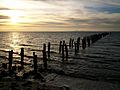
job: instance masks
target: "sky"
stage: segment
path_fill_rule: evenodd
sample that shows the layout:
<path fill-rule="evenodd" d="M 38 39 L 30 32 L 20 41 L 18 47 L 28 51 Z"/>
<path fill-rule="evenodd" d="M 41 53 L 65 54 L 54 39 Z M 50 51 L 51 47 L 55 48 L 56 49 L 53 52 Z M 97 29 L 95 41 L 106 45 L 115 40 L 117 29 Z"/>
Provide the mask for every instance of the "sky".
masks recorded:
<path fill-rule="evenodd" d="M 0 31 L 120 31 L 120 0 L 0 0 Z"/>

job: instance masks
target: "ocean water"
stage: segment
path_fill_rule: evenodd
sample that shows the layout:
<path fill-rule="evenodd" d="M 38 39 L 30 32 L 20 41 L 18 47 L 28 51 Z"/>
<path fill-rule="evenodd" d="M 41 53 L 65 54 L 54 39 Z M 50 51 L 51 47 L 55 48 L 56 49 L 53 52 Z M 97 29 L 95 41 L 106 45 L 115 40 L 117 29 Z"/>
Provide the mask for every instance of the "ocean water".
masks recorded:
<path fill-rule="evenodd" d="M 74 74 L 77 69 L 80 73 L 80 74 L 88 76 L 96 76 L 92 78 L 103 78 L 108 76 L 108 79 L 113 80 L 120 80 L 120 32 L 112 32 L 111 34 L 99 40 L 95 43 L 88 47 L 84 50 L 80 49 L 79 53 L 76 55 L 74 55 L 74 49 L 69 50 L 69 56 L 68 60 L 71 61 L 72 61 L 77 64 L 73 65 L 68 65 L 69 71 L 73 72 Z M 67 44 L 69 43 L 69 39 L 72 38 L 76 41 L 79 36 L 81 39 L 85 36 L 88 36 L 94 34 L 99 33 L 101 32 L 1 32 L 0 35 L 0 57 L 1 63 L 6 61 L 7 63 L 8 52 L 9 50 L 13 50 L 15 54 L 14 55 L 14 60 L 16 60 L 20 59 L 20 55 L 19 57 L 21 47 L 25 48 L 25 55 L 30 56 L 32 56 L 33 52 L 37 52 L 35 53 L 39 56 L 37 57 L 42 57 L 42 55 L 41 51 L 43 47 L 43 43 L 46 43 L 51 42 L 51 51 L 55 52 L 57 54 L 51 54 L 51 58 L 56 60 L 61 60 L 61 58 L 58 53 L 59 44 L 60 40 L 65 40 Z M 30 59 L 29 58 L 25 58 L 26 61 Z"/>
<path fill-rule="evenodd" d="M 25 54 L 28 55 L 32 55 L 32 54 L 31 50 L 32 51 L 42 50 L 43 43 L 44 43 L 48 44 L 46 43 L 51 42 L 52 46 L 52 49 L 56 51 L 58 51 L 58 45 L 60 40 L 65 40 L 67 44 L 68 42 L 69 44 L 69 39 L 72 38 L 76 39 L 75 40 L 79 37 L 81 37 L 82 39 L 82 37 L 96 33 L 96 32 L 89 33 L 83 32 L 44 32 L 46 33 L 42 32 L 7 32 L 3 33 L 5 32 L 2 33 L 1 31 L 0 36 L 0 54 L 2 55 L 6 54 L 4 53 L 5 51 L 14 50 L 14 52 L 19 53 L 20 53 L 20 49 L 21 47 L 25 48 Z M 38 53 L 37 51 L 36 53 Z"/>

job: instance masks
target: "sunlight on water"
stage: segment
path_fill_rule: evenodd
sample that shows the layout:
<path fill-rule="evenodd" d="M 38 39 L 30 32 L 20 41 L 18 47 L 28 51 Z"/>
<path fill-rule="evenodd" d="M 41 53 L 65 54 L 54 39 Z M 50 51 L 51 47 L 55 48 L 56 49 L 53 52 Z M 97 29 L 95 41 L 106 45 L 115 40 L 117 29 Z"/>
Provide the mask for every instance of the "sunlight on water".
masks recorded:
<path fill-rule="evenodd" d="M 53 44 L 55 44 L 51 46 L 52 50 L 58 51 L 56 50 L 58 50 L 58 46 L 54 45 L 56 44 L 59 44 L 59 41 L 62 40 L 66 40 L 66 43 L 70 43 L 68 42 L 70 37 L 71 38 L 77 39 L 75 38 L 79 36 L 82 37 L 90 34 L 94 34 L 92 33 L 81 33 L 83 34 L 76 32 L 68 32 L 62 33 L 64 32 L 54 33 L 56 32 L 50 33 L 49 32 L 45 33 L 33 32 L 34 33 L 28 32 L 9 32 L 5 33 L 0 33 L 0 39 L 1 37 L 0 41 L 1 41 L 0 49 L 3 51 L 7 51 L 12 50 L 17 53 L 20 53 L 20 49 L 22 46 L 25 50 L 25 54 L 28 55 L 32 55 L 33 50 L 34 51 L 40 56 L 41 54 L 42 53 L 38 51 L 41 50 L 42 50 L 43 43 L 44 43 L 48 44 L 46 43 L 51 42 Z M 4 56 L 4 53 L 2 52 L 3 54 Z"/>
<path fill-rule="evenodd" d="M 10 46 L 15 52 L 18 52 L 20 48 L 19 44 L 20 42 L 20 36 L 19 32 L 12 32 L 10 35 L 9 41 L 10 40 L 11 41 Z"/>

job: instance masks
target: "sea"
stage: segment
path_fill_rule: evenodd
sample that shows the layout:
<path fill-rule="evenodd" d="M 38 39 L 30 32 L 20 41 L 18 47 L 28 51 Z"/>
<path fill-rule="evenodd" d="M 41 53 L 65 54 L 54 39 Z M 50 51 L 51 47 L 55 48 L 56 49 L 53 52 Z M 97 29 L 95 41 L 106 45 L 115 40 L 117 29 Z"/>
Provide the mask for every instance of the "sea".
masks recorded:
<path fill-rule="evenodd" d="M 68 45 L 69 43 L 69 39 L 72 38 L 75 40 L 73 41 L 77 40 L 78 37 L 81 37 L 81 40 L 84 36 L 88 36 L 96 33 L 98 32 L 1 32 L 0 35 L 0 56 L 4 56 L 6 52 L 12 50 L 16 53 L 20 53 L 20 48 L 25 48 L 25 54 L 28 55 L 32 55 L 32 51 L 36 51 L 36 54 L 37 52 L 39 56 L 39 50 L 42 50 L 43 48 L 43 44 L 46 44 L 46 46 L 49 41 L 52 45 L 51 44 L 52 50 L 53 50 L 57 52 L 59 50 L 58 48 L 60 40 L 63 41 L 61 40 L 65 40 Z"/>
<path fill-rule="evenodd" d="M 112 82 L 112 81 L 116 82 L 120 82 L 120 32 L 110 32 L 112 33 L 102 38 L 93 44 L 92 43 L 90 47 L 88 47 L 84 50 L 80 47 L 79 53 L 76 55 L 75 56 L 74 49 L 69 49 L 68 58 L 69 56 L 68 61 L 73 62 L 73 66 L 72 63 L 67 67 L 71 70 L 68 70 L 74 73 L 77 72 L 76 70 L 80 71 L 80 74 L 86 77 L 81 77 L 86 79 L 99 80 L 108 81 Z M 12 50 L 13 50 L 14 54 L 14 60 L 20 60 L 20 52 L 21 48 L 24 48 L 25 54 L 27 56 L 25 59 L 26 63 L 27 61 L 31 62 L 32 58 L 31 59 L 30 56 L 32 57 L 34 51 L 39 58 L 42 57 L 43 44 L 46 44 L 47 47 L 49 41 L 51 44 L 51 59 L 58 61 L 62 61 L 62 59 L 59 53 L 59 44 L 60 40 L 65 40 L 66 44 L 70 44 L 69 43 L 70 38 L 73 38 L 76 42 L 78 37 L 80 37 L 81 41 L 83 37 L 93 35 L 102 32 L 81 32 L 75 31 L 77 32 L 0 32 L 0 63 L 7 62 L 8 62 L 9 51 Z M 43 61 L 40 59 L 38 59 L 39 62 Z M 81 42 L 80 40 L 80 44 L 81 46 Z"/>

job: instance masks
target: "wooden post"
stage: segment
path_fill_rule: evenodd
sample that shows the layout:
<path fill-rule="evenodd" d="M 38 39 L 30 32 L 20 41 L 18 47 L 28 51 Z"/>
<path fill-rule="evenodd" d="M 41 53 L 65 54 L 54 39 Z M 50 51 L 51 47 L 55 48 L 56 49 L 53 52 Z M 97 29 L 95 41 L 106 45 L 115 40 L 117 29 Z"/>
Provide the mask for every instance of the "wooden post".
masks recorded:
<path fill-rule="evenodd" d="M 33 54 L 33 58 L 35 54 L 35 53 L 34 51 Z"/>
<path fill-rule="evenodd" d="M 86 40 L 85 36 L 82 40 L 82 48 L 85 49 L 86 47 Z"/>
<path fill-rule="evenodd" d="M 12 66 L 13 56 L 13 50 L 9 51 L 9 69 L 8 67 L 9 71 L 9 75 L 11 75 Z"/>
<path fill-rule="evenodd" d="M 75 56 L 77 53 L 77 43 L 76 42 L 74 43 L 75 47 Z"/>
<path fill-rule="evenodd" d="M 79 52 L 80 42 L 80 37 L 78 37 L 77 42 L 77 52 Z"/>
<path fill-rule="evenodd" d="M 60 41 L 59 46 L 59 53 L 61 53 L 62 45 L 62 41 Z"/>
<path fill-rule="evenodd" d="M 34 65 L 34 60 L 35 52 L 33 52 L 33 67 Z"/>
<path fill-rule="evenodd" d="M 43 59 L 44 67 L 45 71 L 47 68 L 47 64 L 46 51 L 46 44 L 43 44 Z"/>
<path fill-rule="evenodd" d="M 68 48 L 66 44 L 65 44 L 66 56 L 66 60 L 68 60 Z"/>
<path fill-rule="evenodd" d="M 50 42 L 48 42 L 48 59 L 50 59 L 50 46 L 51 46 Z"/>
<path fill-rule="evenodd" d="M 72 49 L 74 45 L 74 39 L 72 39 Z"/>
<path fill-rule="evenodd" d="M 69 48 L 71 48 L 72 40 L 70 37 L 69 44 Z"/>
<path fill-rule="evenodd" d="M 62 62 L 64 62 L 64 51 L 65 41 L 63 39 L 62 50 Z"/>
<path fill-rule="evenodd" d="M 84 49 L 84 39 L 82 39 L 82 49 Z"/>
<path fill-rule="evenodd" d="M 34 62 L 34 73 L 37 74 L 37 55 L 35 55 L 33 56 L 34 60 L 33 59 Z"/>
<path fill-rule="evenodd" d="M 24 68 L 24 48 L 21 48 L 21 67 Z"/>
<path fill-rule="evenodd" d="M 16 71 L 16 67 L 17 69 L 16 65 L 16 63 L 13 67 L 12 65 L 12 71 Z"/>

